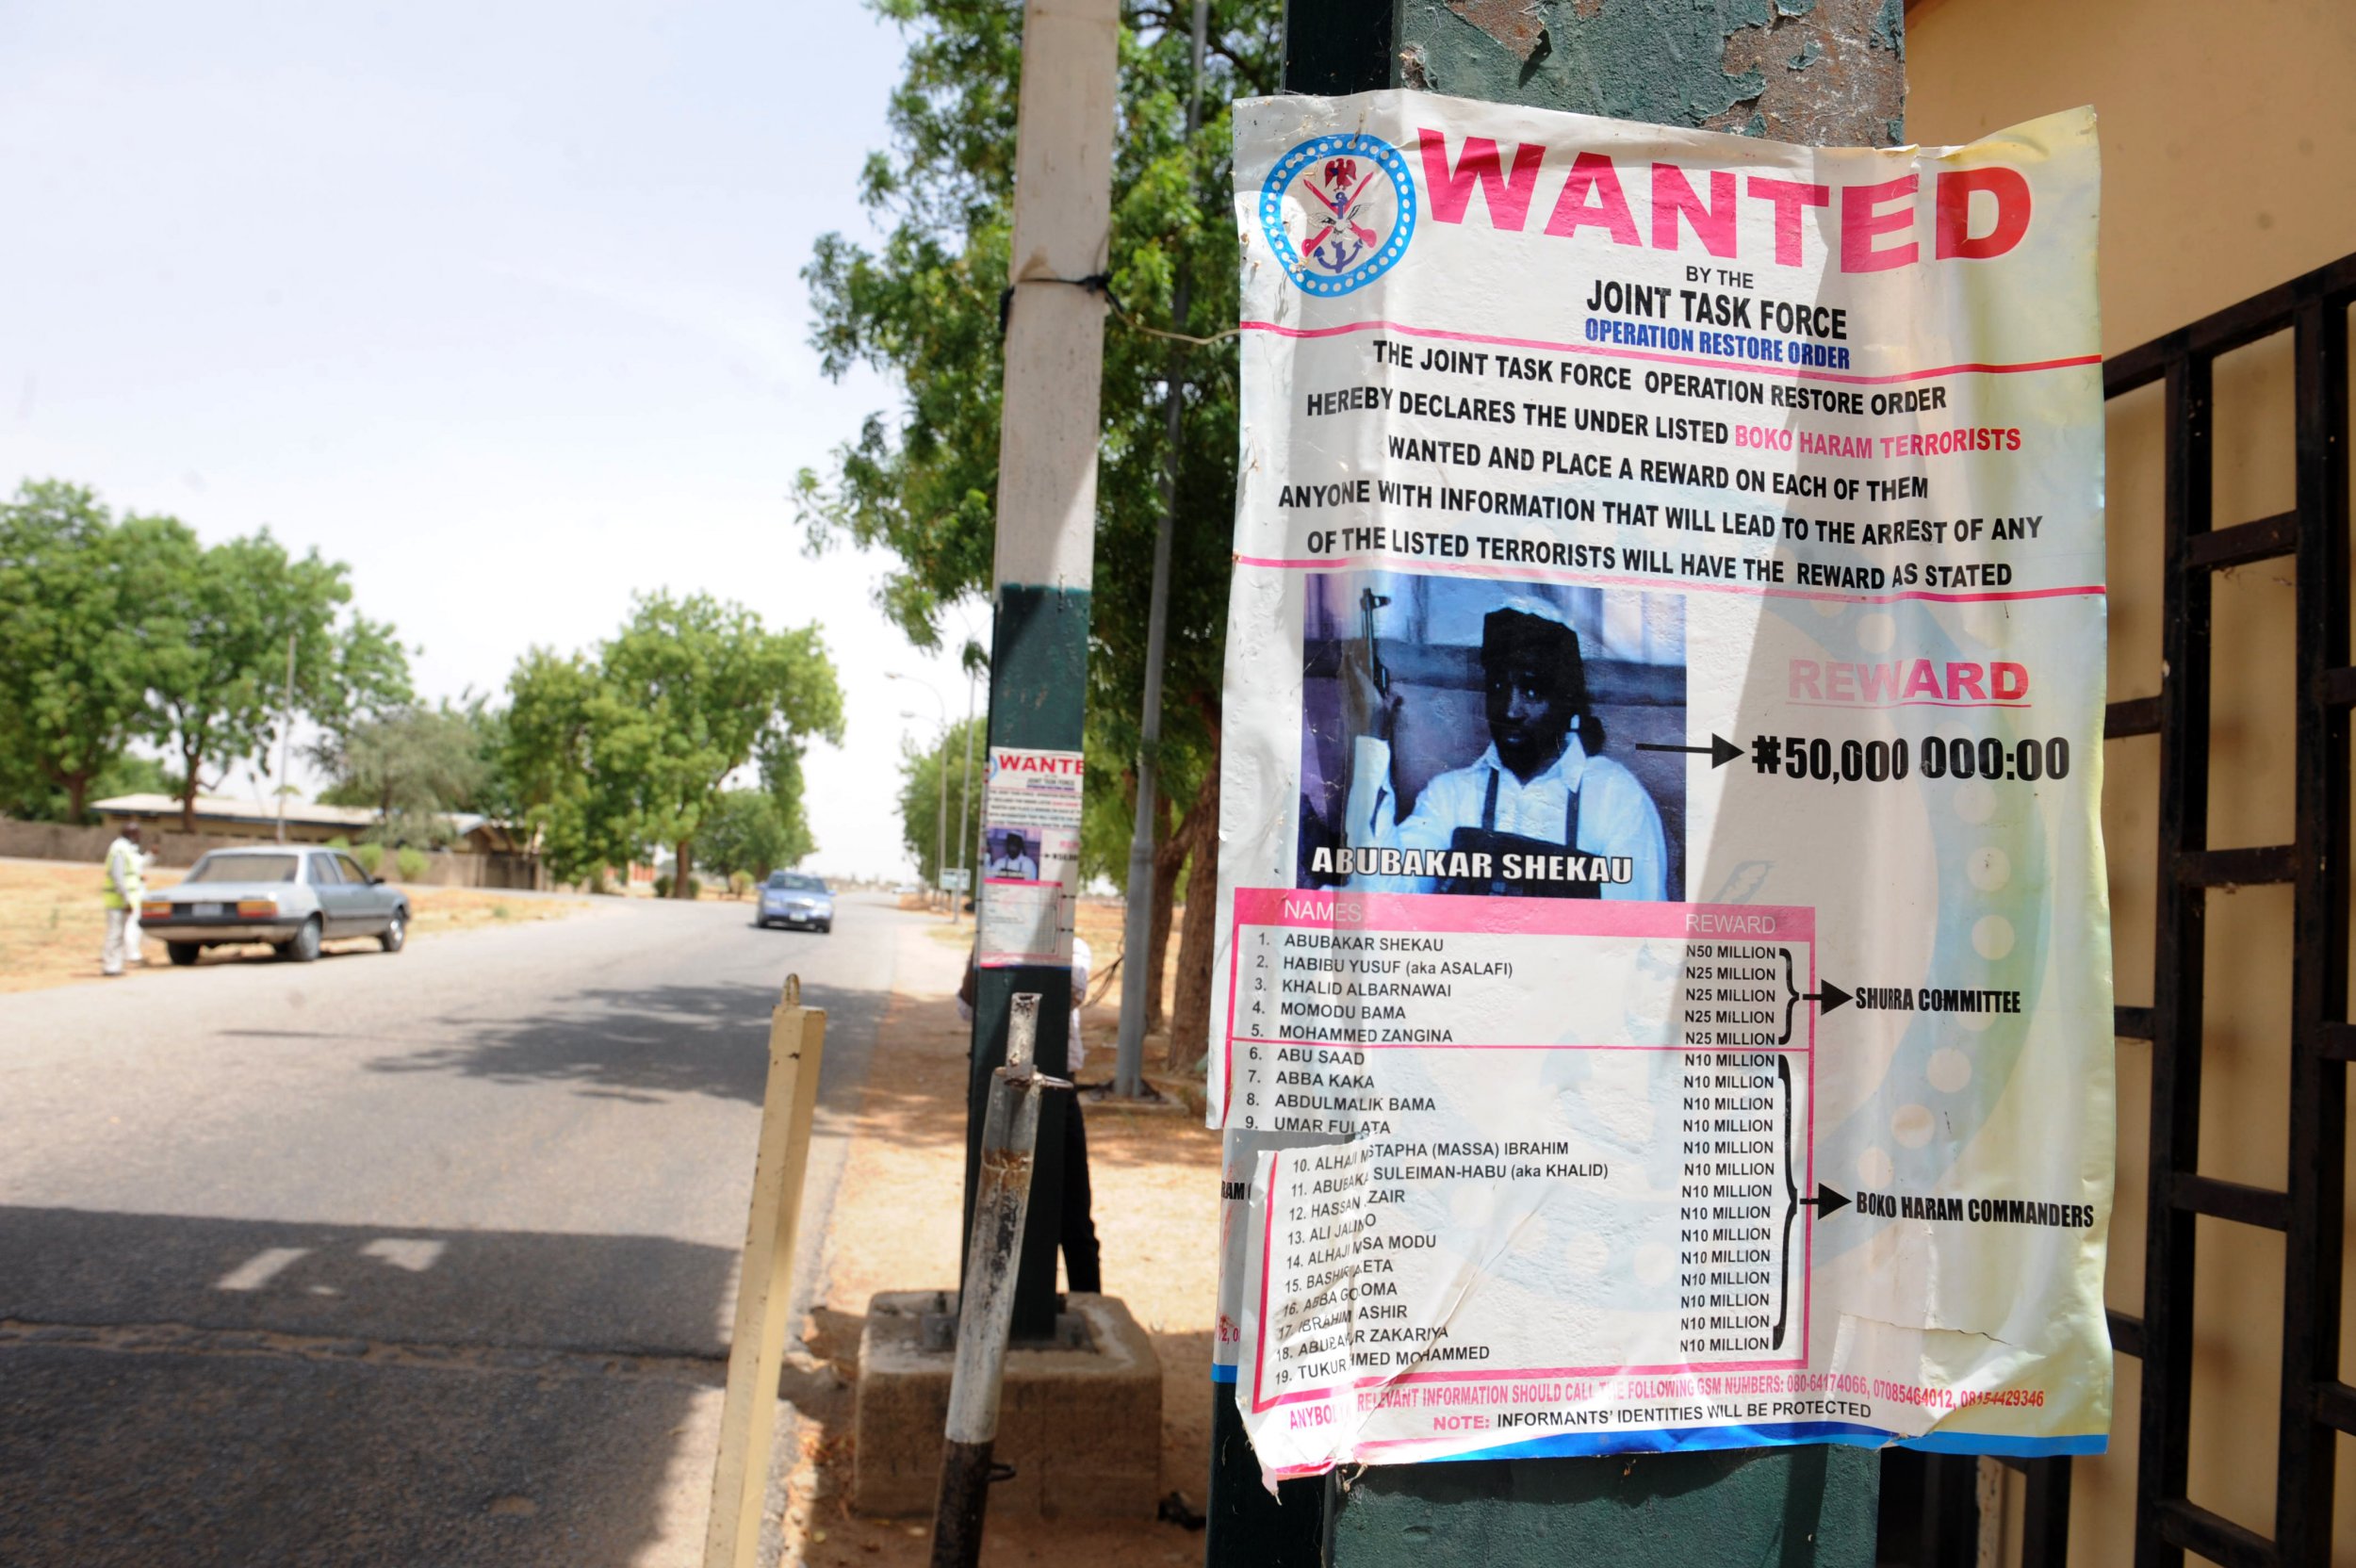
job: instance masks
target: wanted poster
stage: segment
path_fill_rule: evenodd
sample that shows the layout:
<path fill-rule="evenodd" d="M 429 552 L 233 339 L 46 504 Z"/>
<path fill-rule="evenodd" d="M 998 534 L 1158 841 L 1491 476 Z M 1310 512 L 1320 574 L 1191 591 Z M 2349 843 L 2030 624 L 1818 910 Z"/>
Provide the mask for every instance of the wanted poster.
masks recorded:
<path fill-rule="evenodd" d="M 982 880 L 977 926 L 977 962 L 980 968 L 1070 965 L 1073 934 L 1085 765 L 1080 752 L 992 746 L 988 757 L 984 796 Z"/>
<path fill-rule="evenodd" d="M 1238 104 L 1235 215 L 1244 236 L 1241 477 L 1229 640 L 1210 1119 L 1229 1135 L 1219 1367 L 1270 1478 L 1352 1463 L 1837 1441 L 2017 1456 L 2099 1451 L 2108 1424 L 2111 1366 L 2101 1296 L 2113 1142 L 2109 934 L 2098 813 L 2105 661 L 2102 410 L 2094 265 L 2098 172 L 2091 114 L 2061 113 L 1956 149 L 1819 150 L 1407 92 Z"/>

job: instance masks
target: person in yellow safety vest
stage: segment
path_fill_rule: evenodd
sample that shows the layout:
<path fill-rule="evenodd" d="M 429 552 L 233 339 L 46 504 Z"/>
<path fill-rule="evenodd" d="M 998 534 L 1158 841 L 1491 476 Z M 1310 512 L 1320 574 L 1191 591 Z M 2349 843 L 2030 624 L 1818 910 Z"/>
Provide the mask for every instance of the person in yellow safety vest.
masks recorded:
<path fill-rule="evenodd" d="M 143 932 L 141 928 L 142 902 L 135 900 L 129 908 L 125 923 L 125 956 L 127 964 L 135 967 L 144 965 Z M 156 857 L 153 848 L 143 844 L 139 854 L 139 877 L 143 892 L 147 877 L 156 865 Z"/>
<path fill-rule="evenodd" d="M 140 845 L 141 829 L 139 824 L 133 821 L 123 825 L 106 853 L 104 896 L 107 929 L 102 957 L 102 972 L 109 977 L 122 975 L 126 959 L 127 938 L 143 895 L 144 880 Z M 135 955 L 130 961 L 140 961 Z"/>

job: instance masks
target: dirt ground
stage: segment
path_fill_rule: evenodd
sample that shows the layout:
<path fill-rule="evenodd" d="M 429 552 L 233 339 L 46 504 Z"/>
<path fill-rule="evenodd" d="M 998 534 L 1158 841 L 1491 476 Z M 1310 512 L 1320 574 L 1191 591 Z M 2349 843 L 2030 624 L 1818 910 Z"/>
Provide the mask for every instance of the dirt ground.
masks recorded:
<path fill-rule="evenodd" d="M 0 860 L 0 992 L 25 991 L 98 977 L 105 929 L 101 866 L 73 862 Z M 494 923 L 564 918 L 588 907 L 584 900 L 517 896 L 493 890 L 411 888 L 412 939 Z M 199 965 L 248 960 L 270 952 L 263 944 L 206 948 Z M 172 972 L 162 942 L 152 939 L 143 943 L 145 963 L 132 973 L 154 976 Z M 339 939 L 322 944 L 330 952 L 374 947 L 375 938 Z M 160 890 L 178 881 L 183 872 L 160 870 L 149 874 L 148 887 Z"/>
<path fill-rule="evenodd" d="M 852 1513 L 852 1396 L 862 1313 L 874 1293 L 950 1285 L 957 1279 L 967 1039 L 952 996 L 957 968 L 904 951 L 901 986 L 878 1032 L 831 1222 L 821 1289 L 808 1330 L 815 1364 L 791 1389 L 807 1418 L 787 1524 L 787 1563 L 917 1568 L 926 1560 L 929 1521 L 870 1518 Z M 1201 1124 L 1200 1098 L 1185 1099 L 1180 1081 L 1155 1074 L 1170 1108 L 1142 1112 L 1099 1102 L 1087 1107 L 1094 1214 L 1106 1292 L 1121 1298 L 1153 1341 L 1164 1373 L 1162 1492 L 1178 1491 L 1196 1512 L 1203 1507 L 1211 1423 L 1209 1369 L 1215 1313 L 1219 1137 Z M 1088 1564 L 1094 1568 L 1158 1568 L 1201 1562 L 1202 1534 L 1153 1519 L 1115 1523 L 1027 1520 L 992 1515 L 987 1528 L 983 1564 Z M 1089 1054 L 1084 1082 L 1108 1077 L 1118 1018 L 1118 984 L 1083 1015 Z M 1119 952 L 1117 904 L 1109 922 L 1084 907 L 1082 926 L 1098 955 Z M 945 923 L 907 934 L 910 943 L 964 942 Z"/>
<path fill-rule="evenodd" d="M 1094 961 L 1083 1027 L 1088 1053 L 1083 1075 L 1088 1082 L 1101 1082 L 1112 1076 L 1122 982 L 1119 961 L 1125 944 L 1125 906 L 1116 898 L 1088 898 L 1078 901 L 1075 912 L 1076 933 L 1088 943 Z M 930 939 L 963 952 L 971 947 L 975 924 L 970 912 L 959 923 L 938 922 L 926 928 Z M 1165 966 L 1162 988 L 1164 1018 L 1168 1018 L 1175 1000 L 1178 922 L 1184 906 L 1173 909 L 1169 962 Z M 1166 1068 L 1167 1034 L 1159 1031 L 1147 1035 L 1143 1060 L 1150 1079 Z M 1179 1074 L 1178 1090 L 1194 1096 L 1194 1112 L 1199 1118 L 1202 1106 L 1195 1063 L 1187 1063 L 1169 1070 Z M 923 908 L 922 900 L 904 896 L 898 906 L 904 909 Z"/>

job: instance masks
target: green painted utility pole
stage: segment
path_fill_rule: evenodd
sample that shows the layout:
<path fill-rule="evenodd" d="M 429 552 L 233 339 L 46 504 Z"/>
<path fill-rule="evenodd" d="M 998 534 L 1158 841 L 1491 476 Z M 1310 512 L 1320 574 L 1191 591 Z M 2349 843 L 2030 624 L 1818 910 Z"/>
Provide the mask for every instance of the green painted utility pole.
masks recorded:
<path fill-rule="evenodd" d="M 1227 1384 L 1216 1389 L 1209 1568 L 1386 1568 L 1457 1562 L 1485 1568 L 1684 1568 L 1753 1561 L 1787 1568 L 1871 1568 L 1874 1556 L 1880 1455 L 1867 1448 L 1810 1446 L 1577 1459 L 1477 1461 L 1370 1468 L 1283 1485 L 1281 1504 L 1264 1491 Z M 1904 139 L 1904 0 L 1287 0 L 1284 90 L 1323 96 L 1397 88 L 1816 145 L 1893 145 Z"/>

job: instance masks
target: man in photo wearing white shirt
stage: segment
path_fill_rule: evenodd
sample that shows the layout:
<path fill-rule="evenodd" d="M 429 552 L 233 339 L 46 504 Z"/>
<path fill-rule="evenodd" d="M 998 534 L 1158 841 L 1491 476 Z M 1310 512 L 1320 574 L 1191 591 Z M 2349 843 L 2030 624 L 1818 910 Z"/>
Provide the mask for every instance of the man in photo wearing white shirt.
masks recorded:
<path fill-rule="evenodd" d="M 1030 850 L 1027 836 L 1011 830 L 1003 830 L 991 835 L 986 874 L 987 877 L 1036 882 L 1039 879 L 1038 858 Z"/>
<path fill-rule="evenodd" d="M 1589 695 L 1579 638 L 1559 607 L 1537 596 L 1516 596 L 1484 616 L 1480 657 L 1490 744 L 1476 761 L 1431 778 L 1404 822 L 1398 820 L 1391 739 L 1400 698 L 1384 691 L 1367 642 L 1344 645 L 1340 693 L 1350 770 L 1343 837 L 1353 866 L 1348 886 L 1366 890 L 1661 900 L 1666 897 L 1667 845 L 1659 810 L 1642 783 L 1625 766 L 1600 754 L 1606 740 Z M 1399 862 L 1415 869 L 1396 875 L 1356 868 L 1390 850 L 1413 852 Z"/>

